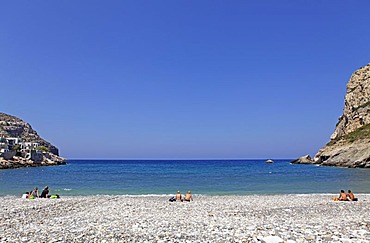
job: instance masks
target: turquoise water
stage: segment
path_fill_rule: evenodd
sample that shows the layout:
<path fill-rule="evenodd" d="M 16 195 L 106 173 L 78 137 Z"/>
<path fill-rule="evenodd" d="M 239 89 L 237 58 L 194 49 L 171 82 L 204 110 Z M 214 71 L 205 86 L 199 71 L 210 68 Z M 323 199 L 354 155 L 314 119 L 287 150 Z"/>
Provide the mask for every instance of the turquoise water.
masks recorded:
<path fill-rule="evenodd" d="M 52 193 L 57 193 L 61 195 L 131 195 L 172 194 L 179 190 L 183 193 L 190 189 L 194 194 L 213 195 L 239 195 L 262 194 L 288 194 L 325 193 L 336 193 L 341 189 L 347 190 L 351 189 L 356 193 L 370 193 L 370 169 L 354 169 L 330 167 L 324 167 L 312 165 L 291 165 L 288 160 L 277 160 L 272 164 L 267 164 L 262 160 L 116 160 L 70 160 L 67 165 L 46 167 L 26 168 L 7 170 L 0 170 L 0 196 L 11 195 L 19 195 L 37 186 L 41 189 L 47 184 L 50 188 Z"/>

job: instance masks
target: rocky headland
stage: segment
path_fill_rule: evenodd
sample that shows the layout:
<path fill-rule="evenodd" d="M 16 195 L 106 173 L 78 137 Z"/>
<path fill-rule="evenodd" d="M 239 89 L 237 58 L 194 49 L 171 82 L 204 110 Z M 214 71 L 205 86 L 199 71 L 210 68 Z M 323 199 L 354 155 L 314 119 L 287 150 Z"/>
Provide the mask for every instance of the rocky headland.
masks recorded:
<path fill-rule="evenodd" d="M 321 149 L 318 152 L 313 158 L 307 155 L 292 161 L 292 163 L 310 163 L 328 166 L 353 167 L 370 168 L 370 63 L 359 69 L 353 73 L 348 82 L 344 104 L 344 109 L 343 114 L 340 118 L 333 133 L 330 138 L 330 142 Z"/>
<path fill-rule="evenodd" d="M 32 128 L 30 124 L 14 116 L 0 112 L 0 169 L 5 169 L 25 167 L 47 166 L 52 165 L 60 165 L 66 163 L 64 159 L 60 157 L 58 148 L 40 137 L 36 131 Z"/>

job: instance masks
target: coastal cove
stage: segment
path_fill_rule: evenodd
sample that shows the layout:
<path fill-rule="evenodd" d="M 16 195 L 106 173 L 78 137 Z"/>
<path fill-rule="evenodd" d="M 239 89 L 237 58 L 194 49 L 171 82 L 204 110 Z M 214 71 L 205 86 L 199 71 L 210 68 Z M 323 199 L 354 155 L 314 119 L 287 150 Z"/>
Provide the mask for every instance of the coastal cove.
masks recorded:
<path fill-rule="evenodd" d="M 190 189 L 196 196 L 203 195 L 211 196 L 222 195 L 264 195 L 287 194 L 324 194 L 329 193 L 336 194 L 341 189 L 346 190 L 350 189 L 356 193 L 370 193 L 370 169 L 353 169 L 312 165 L 290 164 L 288 160 L 275 160 L 273 164 L 268 164 L 263 160 L 69 160 L 66 165 L 58 166 L 23 168 L 8 170 L 0 170 L 0 196 L 19 196 L 23 193 L 32 189 L 36 186 L 40 188 L 48 185 L 52 194 L 58 194 L 62 196 L 113 195 L 142 195 L 146 196 L 155 195 L 173 195 L 178 189 L 183 193 Z"/>

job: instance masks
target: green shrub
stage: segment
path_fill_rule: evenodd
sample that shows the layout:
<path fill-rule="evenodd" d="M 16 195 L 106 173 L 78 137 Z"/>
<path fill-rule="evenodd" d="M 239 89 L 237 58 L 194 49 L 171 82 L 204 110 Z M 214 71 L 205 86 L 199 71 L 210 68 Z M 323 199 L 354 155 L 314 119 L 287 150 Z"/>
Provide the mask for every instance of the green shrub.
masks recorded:
<path fill-rule="evenodd" d="M 47 147 L 43 146 L 39 146 L 35 149 L 42 152 L 49 152 L 49 149 Z"/>
<path fill-rule="evenodd" d="M 359 139 L 361 139 L 370 138 L 370 124 L 367 124 L 348 134 L 343 137 L 345 139 L 351 141 L 349 142 L 353 142 Z"/>
<path fill-rule="evenodd" d="M 367 124 L 350 133 L 335 139 L 330 141 L 325 145 L 327 146 L 331 146 L 335 144 L 340 141 L 346 141 L 353 142 L 357 140 L 362 139 L 370 138 L 370 124 Z"/>
<path fill-rule="evenodd" d="M 21 146 L 18 144 L 16 144 L 13 148 L 14 151 L 20 151 L 21 150 Z"/>

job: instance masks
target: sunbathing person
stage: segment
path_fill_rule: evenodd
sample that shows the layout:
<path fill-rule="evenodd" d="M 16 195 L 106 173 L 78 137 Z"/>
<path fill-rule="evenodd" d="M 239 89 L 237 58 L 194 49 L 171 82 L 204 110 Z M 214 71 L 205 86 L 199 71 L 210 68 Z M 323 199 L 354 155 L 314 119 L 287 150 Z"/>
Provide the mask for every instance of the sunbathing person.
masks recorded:
<path fill-rule="evenodd" d="M 176 195 L 175 196 L 175 200 L 177 201 L 180 200 L 178 201 L 183 201 L 182 196 L 180 192 L 181 191 L 177 191 Z"/>
<path fill-rule="evenodd" d="M 349 197 L 350 201 L 356 201 L 359 199 L 355 198 L 355 197 L 353 193 L 352 194 L 351 190 L 348 190 L 347 197 L 348 199 Z"/>
<path fill-rule="evenodd" d="M 193 201 L 193 197 L 191 193 L 191 191 L 188 191 L 186 195 L 185 193 L 184 200 L 185 201 L 189 201 L 187 202 Z"/>
<path fill-rule="evenodd" d="M 343 191 L 345 190 L 341 190 L 340 194 L 338 199 L 340 200 L 338 201 L 348 201 L 347 194 Z"/>

